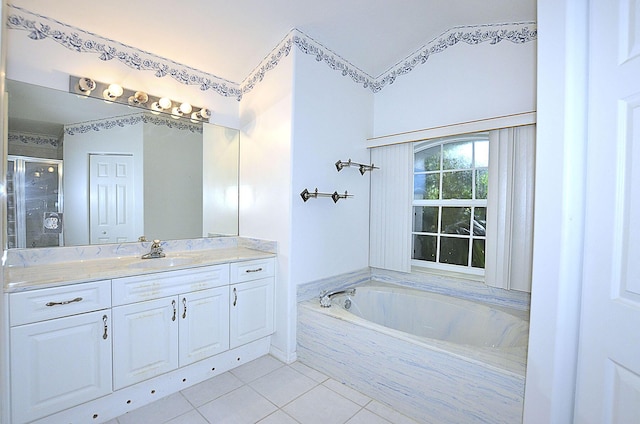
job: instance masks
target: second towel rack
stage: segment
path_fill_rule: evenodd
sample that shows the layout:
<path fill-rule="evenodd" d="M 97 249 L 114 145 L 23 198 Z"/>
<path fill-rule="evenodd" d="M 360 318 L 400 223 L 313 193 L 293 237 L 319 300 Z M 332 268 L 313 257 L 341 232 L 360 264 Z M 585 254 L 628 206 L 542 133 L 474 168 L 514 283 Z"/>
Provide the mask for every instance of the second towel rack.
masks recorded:
<path fill-rule="evenodd" d="M 337 161 L 335 164 L 336 167 L 338 172 L 342 170 L 344 167 L 348 167 L 355 166 L 359 167 L 359 172 L 360 170 L 361 175 L 364 175 L 366 171 L 371 171 L 374 169 L 379 169 L 379 167 L 374 166 L 374 164 L 369 165 L 360 163 L 354 162 L 350 159 L 347 159 L 349 160 L 345 162 L 341 160 Z"/>
<path fill-rule="evenodd" d="M 326 197 L 331 197 L 335 204 L 340 199 L 344 199 L 349 198 L 354 196 L 345 191 L 344 194 L 340 194 L 336 191 L 333 193 L 325 193 L 319 192 L 317 187 L 314 192 L 310 192 L 305 188 L 300 194 L 304 202 L 305 202 L 311 198 Z"/>

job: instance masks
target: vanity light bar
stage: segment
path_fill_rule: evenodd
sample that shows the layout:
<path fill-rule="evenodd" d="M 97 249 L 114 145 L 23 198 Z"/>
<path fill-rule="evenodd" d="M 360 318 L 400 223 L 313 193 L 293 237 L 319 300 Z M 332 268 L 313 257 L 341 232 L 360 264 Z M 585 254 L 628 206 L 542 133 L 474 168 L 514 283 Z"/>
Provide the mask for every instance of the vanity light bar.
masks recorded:
<path fill-rule="evenodd" d="M 147 109 L 153 113 L 165 113 L 176 119 L 184 118 L 189 119 L 194 123 L 201 122 L 208 123 L 211 116 L 211 111 L 205 107 L 198 107 L 185 103 L 176 102 L 166 97 L 159 97 L 148 94 L 142 91 L 136 91 L 125 88 L 117 84 L 109 84 L 94 80 L 87 77 L 80 77 L 69 75 L 69 92 L 77 95 L 99 99 L 109 102 L 132 106 Z"/>

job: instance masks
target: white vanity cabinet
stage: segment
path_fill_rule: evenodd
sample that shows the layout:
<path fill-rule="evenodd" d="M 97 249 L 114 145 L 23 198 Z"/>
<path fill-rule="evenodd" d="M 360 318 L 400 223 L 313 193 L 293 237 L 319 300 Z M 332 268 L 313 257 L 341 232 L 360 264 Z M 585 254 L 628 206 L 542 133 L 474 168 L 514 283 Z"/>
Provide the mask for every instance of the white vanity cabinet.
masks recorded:
<path fill-rule="evenodd" d="M 179 366 L 184 366 L 225 351 L 229 349 L 229 312 L 228 289 L 226 286 L 192 293 L 179 297 L 180 308 L 179 323 Z"/>
<path fill-rule="evenodd" d="M 180 271 L 172 271 L 113 280 L 114 370 L 114 389 L 120 389 L 217 354 L 229 348 L 228 296 L 229 266 L 225 264 Z"/>
<path fill-rule="evenodd" d="M 229 288 L 230 296 L 230 348 L 234 348 L 274 333 L 274 259 L 268 258 L 266 259 L 235 263 L 231 263 L 231 284 Z"/>
<path fill-rule="evenodd" d="M 160 262 L 134 262 L 131 269 L 145 269 L 145 274 L 114 278 L 110 280 L 82 282 L 49 288 L 30 287 L 28 291 L 7 293 L 9 312 L 10 393 L 2 397 L 11 404 L 11 423 L 101 422 L 210 378 L 268 353 L 270 346 L 269 336 L 274 332 L 274 311 L 275 261 L 272 256 L 244 261 L 236 256 L 227 263 L 169 270 L 159 266 Z"/>
<path fill-rule="evenodd" d="M 116 390 L 178 368 L 178 335 L 176 318 L 177 312 L 177 297 L 171 297 L 137 303 L 113 308 L 114 342 L 114 352 L 113 381 Z"/>
<path fill-rule="evenodd" d="M 11 344 L 10 349 L 12 423 L 24 423 L 105 395 L 112 391 L 112 341 L 110 281 L 101 281 L 81 285 L 52 288 L 9 294 Z"/>

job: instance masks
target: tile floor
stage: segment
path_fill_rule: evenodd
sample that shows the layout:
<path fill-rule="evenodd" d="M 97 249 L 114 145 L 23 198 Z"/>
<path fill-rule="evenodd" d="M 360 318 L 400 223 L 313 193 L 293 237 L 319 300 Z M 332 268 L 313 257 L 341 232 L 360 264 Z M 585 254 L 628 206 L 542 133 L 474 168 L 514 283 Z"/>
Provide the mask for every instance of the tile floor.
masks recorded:
<path fill-rule="evenodd" d="M 107 424 L 220 424 L 228 423 L 239 424 L 384 424 L 417 424 L 415 421 L 380 403 L 299 362 L 287 365 L 270 356 L 265 356 L 218 376 L 111 420 Z"/>

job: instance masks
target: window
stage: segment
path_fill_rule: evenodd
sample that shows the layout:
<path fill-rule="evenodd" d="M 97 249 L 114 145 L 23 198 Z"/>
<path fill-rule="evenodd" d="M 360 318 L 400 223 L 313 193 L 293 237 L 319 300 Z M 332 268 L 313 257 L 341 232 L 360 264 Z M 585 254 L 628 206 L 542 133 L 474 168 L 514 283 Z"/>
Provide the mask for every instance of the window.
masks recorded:
<path fill-rule="evenodd" d="M 488 185 L 489 139 L 488 132 L 416 143 L 414 147 L 414 178 L 412 248 L 412 265 L 463 272 L 483 275 L 485 260 L 487 197 Z"/>

